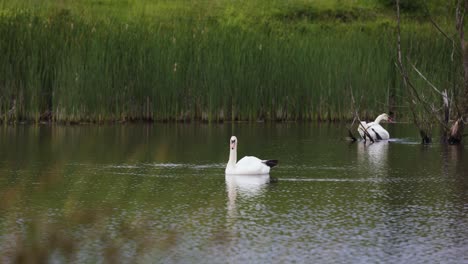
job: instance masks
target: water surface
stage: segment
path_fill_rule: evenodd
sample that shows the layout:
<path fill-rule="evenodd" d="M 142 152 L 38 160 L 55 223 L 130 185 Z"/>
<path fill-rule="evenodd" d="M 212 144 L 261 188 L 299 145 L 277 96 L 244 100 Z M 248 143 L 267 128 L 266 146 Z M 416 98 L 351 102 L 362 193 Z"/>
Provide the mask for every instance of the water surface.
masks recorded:
<path fill-rule="evenodd" d="M 347 130 L 341 125 L 288 123 L 284 124 L 227 124 L 211 125 L 199 124 L 174 124 L 91 126 L 28 126 L 4 127 L 0 129 L 0 262 L 8 263 L 29 258 L 54 262 L 93 262 L 116 261 L 127 263 L 291 263 L 351 263 L 468 263 L 468 167 L 467 146 L 420 145 L 416 129 L 408 125 L 397 124 L 388 128 L 393 140 L 373 144 L 351 143 L 343 140 Z M 239 138 L 238 157 L 249 155 L 280 160 L 279 166 L 274 168 L 269 177 L 226 177 L 223 170 L 229 154 L 229 139 L 232 134 Z"/>

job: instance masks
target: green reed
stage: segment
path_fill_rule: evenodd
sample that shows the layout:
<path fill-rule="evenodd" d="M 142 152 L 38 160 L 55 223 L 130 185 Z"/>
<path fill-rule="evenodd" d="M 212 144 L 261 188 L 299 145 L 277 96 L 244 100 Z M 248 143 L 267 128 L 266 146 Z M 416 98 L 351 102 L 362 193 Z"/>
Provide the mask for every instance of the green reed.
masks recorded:
<path fill-rule="evenodd" d="M 335 120 L 352 118 L 350 96 L 352 92 L 363 116 L 373 116 L 388 110 L 388 93 L 395 88 L 398 106 L 404 106 L 406 101 L 399 74 L 395 67 L 396 49 L 395 25 L 391 22 L 316 24 L 296 23 L 278 28 L 273 22 L 250 27 L 206 18 L 187 17 L 169 20 L 141 19 L 125 20 L 109 17 L 101 19 L 80 18 L 64 10 L 43 15 L 22 11 L 3 12 L 0 16 L 0 108 L 2 120 L 50 120 L 61 122 L 93 122 L 139 120 L 178 121 L 198 120 L 211 121 L 237 120 Z M 450 59 L 451 45 L 427 26 L 416 25 L 405 28 L 402 45 L 417 65 L 435 84 L 445 87 L 452 85 L 455 77 Z M 397 108 L 401 116 L 407 115 L 408 108 Z M 425 83 L 418 80 L 418 84 L 424 89 Z"/>

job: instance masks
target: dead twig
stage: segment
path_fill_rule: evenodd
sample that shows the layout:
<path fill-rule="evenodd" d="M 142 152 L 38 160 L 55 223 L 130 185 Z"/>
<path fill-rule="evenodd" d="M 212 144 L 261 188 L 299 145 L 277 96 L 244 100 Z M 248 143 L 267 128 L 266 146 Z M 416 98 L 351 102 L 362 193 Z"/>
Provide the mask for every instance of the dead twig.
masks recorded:
<path fill-rule="evenodd" d="M 351 97 L 353 109 L 353 113 L 354 117 L 353 123 L 354 125 L 355 120 L 358 120 L 358 127 L 361 127 L 363 131 L 364 135 L 364 139 L 365 143 L 366 141 L 367 136 L 371 142 L 374 143 L 374 139 L 372 138 L 368 132 L 366 127 L 363 126 L 362 122 L 359 117 L 358 112 L 355 105 L 356 105 L 354 96 L 351 88 Z M 351 135 L 352 134 L 351 130 L 348 126 L 348 131 Z M 355 138 L 353 135 L 352 138 Z"/>
<path fill-rule="evenodd" d="M 352 123 L 350 126 L 347 126 L 348 134 L 349 137 L 351 138 L 352 142 L 356 142 L 357 140 L 357 139 L 354 135 L 351 130 L 352 126 L 353 126 L 356 119 L 355 116 Z"/>
<path fill-rule="evenodd" d="M 398 62 L 397 67 L 399 70 L 403 80 L 404 87 L 408 90 L 410 97 L 408 100 L 413 119 L 413 121 L 418 128 L 422 139 L 423 143 L 430 143 L 431 139 L 425 127 L 423 127 L 419 120 L 417 116 L 415 107 L 417 103 L 416 101 L 421 102 L 423 101 L 414 86 L 411 82 L 407 71 L 403 63 L 402 58 L 401 43 L 400 10 L 400 1 L 396 0 L 397 24 L 397 56 Z M 430 112 L 426 104 L 423 104 L 423 108 L 427 111 Z M 427 122 L 423 124 L 427 124 Z"/>
<path fill-rule="evenodd" d="M 433 19 L 426 4 L 424 4 L 424 8 L 426 13 L 426 15 L 432 25 L 448 40 L 452 43 L 452 48 L 451 59 L 453 62 L 454 58 L 454 53 L 457 52 L 457 55 L 460 55 L 458 50 L 456 49 L 455 48 L 455 40 L 451 37 L 446 34 L 442 29 Z"/>

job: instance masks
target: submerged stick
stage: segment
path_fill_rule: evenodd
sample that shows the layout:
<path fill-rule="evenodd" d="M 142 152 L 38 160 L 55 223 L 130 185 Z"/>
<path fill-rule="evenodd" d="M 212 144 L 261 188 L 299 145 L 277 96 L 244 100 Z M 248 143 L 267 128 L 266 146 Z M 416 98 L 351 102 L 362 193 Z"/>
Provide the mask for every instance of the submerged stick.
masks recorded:
<path fill-rule="evenodd" d="M 351 138 L 352 142 L 356 142 L 357 140 L 357 139 L 354 135 L 351 130 L 351 127 L 353 126 L 356 119 L 356 116 L 353 120 L 352 124 L 351 125 L 351 126 L 347 126 L 348 134 L 349 137 Z"/>

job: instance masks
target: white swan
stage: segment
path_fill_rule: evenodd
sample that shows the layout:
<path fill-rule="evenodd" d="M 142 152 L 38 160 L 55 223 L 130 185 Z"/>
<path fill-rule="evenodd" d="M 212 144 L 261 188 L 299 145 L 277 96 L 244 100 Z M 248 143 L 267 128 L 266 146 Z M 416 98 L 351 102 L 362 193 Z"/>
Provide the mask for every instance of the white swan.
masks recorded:
<path fill-rule="evenodd" d="M 229 160 L 226 167 L 225 174 L 240 174 L 244 175 L 247 174 L 256 175 L 267 174 L 270 172 L 270 168 L 275 166 L 279 162 L 276 160 L 261 160 L 256 157 L 251 156 L 247 156 L 243 158 L 237 162 L 237 145 L 238 141 L 236 137 L 232 136 L 230 140 L 230 151 Z"/>
<path fill-rule="evenodd" d="M 374 141 L 379 140 L 386 140 L 390 138 L 390 136 L 388 132 L 379 124 L 382 121 L 392 121 L 392 119 L 385 113 L 383 113 L 376 118 L 374 122 L 371 122 L 367 123 L 363 121 L 358 127 L 358 131 L 361 137 L 365 140 L 370 136 Z M 366 135 L 365 131 L 367 131 L 368 135 Z"/>

